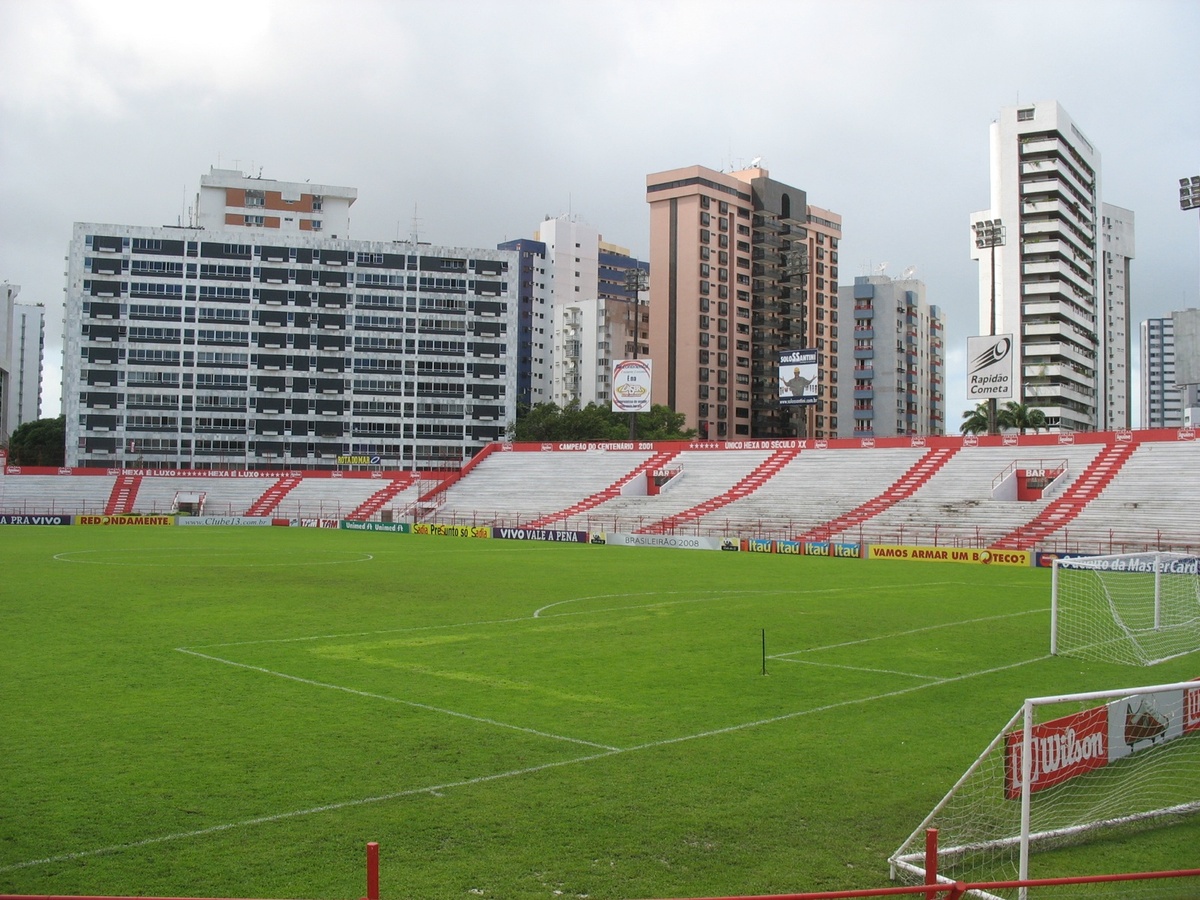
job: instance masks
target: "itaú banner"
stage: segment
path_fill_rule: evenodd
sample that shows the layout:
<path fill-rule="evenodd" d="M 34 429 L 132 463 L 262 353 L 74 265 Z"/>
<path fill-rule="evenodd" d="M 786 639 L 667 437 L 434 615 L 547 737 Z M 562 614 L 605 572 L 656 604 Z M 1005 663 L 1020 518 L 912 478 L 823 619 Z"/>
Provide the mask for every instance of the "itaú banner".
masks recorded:
<path fill-rule="evenodd" d="M 1031 759 L 1030 792 L 1044 790 L 1133 754 L 1144 751 L 1200 729 L 1200 686 L 1131 696 L 1034 726 L 1031 735 Z M 1005 748 L 1005 774 L 1006 796 L 1012 800 L 1021 796 L 1023 729 L 1007 734 Z"/>

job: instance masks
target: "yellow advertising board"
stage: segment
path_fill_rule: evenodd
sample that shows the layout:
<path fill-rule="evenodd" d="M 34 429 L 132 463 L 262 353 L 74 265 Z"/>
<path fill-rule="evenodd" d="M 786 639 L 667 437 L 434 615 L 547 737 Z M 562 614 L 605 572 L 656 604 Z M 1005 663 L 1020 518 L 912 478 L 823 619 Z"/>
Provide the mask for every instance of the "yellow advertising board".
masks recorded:
<path fill-rule="evenodd" d="M 898 559 L 920 561 L 962 562 L 988 565 L 1017 566 L 1031 567 L 1032 563 L 1032 555 L 1031 551 L 981 548 L 954 548 L 930 546 L 904 545 L 868 545 L 867 552 L 867 559 Z"/>
<path fill-rule="evenodd" d="M 491 538 L 491 527 L 484 526 L 448 525 L 429 523 L 414 523 L 411 527 L 412 534 L 472 538 Z"/>
<path fill-rule="evenodd" d="M 78 515 L 75 520 L 77 525 L 129 526 L 134 525 L 175 526 L 175 517 L 167 515 Z"/>

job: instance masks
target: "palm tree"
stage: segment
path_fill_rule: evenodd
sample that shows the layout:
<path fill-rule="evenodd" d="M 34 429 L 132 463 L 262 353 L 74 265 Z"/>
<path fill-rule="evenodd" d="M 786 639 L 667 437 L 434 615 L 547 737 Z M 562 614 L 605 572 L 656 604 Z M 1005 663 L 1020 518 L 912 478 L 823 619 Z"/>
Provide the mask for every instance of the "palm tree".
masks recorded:
<path fill-rule="evenodd" d="M 963 421 L 959 429 L 962 434 L 987 434 L 989 425 L 988 420 L 988 404 L 984 401 L 975 408 L 963 412 Z"/>
<path fill-rule="evenodd" d="M 1042 428 L 1048 428 L 1048 424 L 1042 411 L 1017 401 L 1008 401 L 1003 409 L 998 412 L 997 422 L 1001 427 L 1017 429 L 1021 434 L 1025 434 L 1028 429 L 1032 429 L 1036 433 Z"/>

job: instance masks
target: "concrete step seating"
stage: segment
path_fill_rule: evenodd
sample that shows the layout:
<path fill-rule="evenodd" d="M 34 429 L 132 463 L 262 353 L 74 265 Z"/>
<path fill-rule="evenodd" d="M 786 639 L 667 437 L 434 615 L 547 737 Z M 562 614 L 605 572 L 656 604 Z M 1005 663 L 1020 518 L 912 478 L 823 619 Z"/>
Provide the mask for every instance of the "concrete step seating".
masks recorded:
<path fill-rule="evenodd" d="M 103 514 L 116 482 L 116 477 L 107 475 L 68 477 L 53 475 L 21 475 L 0 477 L 0 513 L 27 515 L 60 515 Z"/>
<path fill-rule="evenodd" d="M 569 516 L 562 527 L 572 530 L 601 530 L 617 532 L 632 532 L 675 515 L 722 494 L 772 456 L 770 450 L 750 450 L 733 452 L 683 450 L 668 463 L 668 468 L 679 468 L 681 472 L 665 484 L 659 495 L 629 494 L 616 497 L 584 514 Z"/>
<path fill-rule="evenodd" d="M 202 515 L 243 516 L 246 510 L 274 481 L 269 478 L 255 478 L 251 479 L 198 477 L 145 476 L 142 480 L 134 503 L 135 511 L 150 514 L 171 514 L 177 493 L 203 493 L 205 497 Z"/>
<path fill-rule="evenodd" d="M 1104 490 L 1058 533 L 1049 535 L 1045 542 L 1051 547 L 1063 542 L 1087 547 L 1088 552 L 1133 552 L 1147 546 L 1163 549 L 1186 545 L 1194 547 L 1200 540 L 1200 442 L 1156 442 L 1141 443 Z"/>
<path fill-rule="evenodd" d="M 304 477 L 299 484 L 286 494 L 272 512 L 272 516 L 293 518 L 297 517 L 340 518 L 346 517 L 386 485 L 382 480 L 370 479 L 353 479 L 318 477 Z"/>
<path fill-rule="evenodd" d="M 504 525 L 513 527 L 562 510 L 606 488 L 629 473 L 653 455 L 651 451 L 612 451 L 592 449 L 551 453 L 493 452 L 463 478 L 448 488 L 436 512 L 436 521 L 447 524 Z"/>
<path fill-rule="evenodd" d="M 1078 478 L 1104 445 L 1089 444 L 1044 448 L 1037 455 L 1014 447 L 964 447 L 931 479 L 912 495 L 867 522 L 859 533 L 867 540 L 970 546 L 987 546 L 1036 517 L 1049 503 L 1050 499 L 1022 502 L 993 500 L 992 494 L 995 478 L 1019 460 L 1027 461 L 1030 468 L 1045 468 L 1066 459 L 1069 481 Z"/>
<path fill-rule="evenodd" d="M 787 539 L 831 521 L 880 495 L 921 459 L 926 451 L 920 448 L 883 448 L 870 450 L 804 450 L 757 492 L 718 511 L 704 523 L 711 534 L 718 533 L 714 528 L 728 529 L 730 534 L 744 533 Z"/>

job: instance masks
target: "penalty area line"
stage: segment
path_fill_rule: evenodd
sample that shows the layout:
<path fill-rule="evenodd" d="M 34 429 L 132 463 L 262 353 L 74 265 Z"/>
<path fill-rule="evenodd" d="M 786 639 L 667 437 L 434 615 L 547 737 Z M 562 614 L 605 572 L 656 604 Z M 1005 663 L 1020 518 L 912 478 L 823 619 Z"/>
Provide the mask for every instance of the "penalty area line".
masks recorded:
<path fill-rule="evenodd" d="M 184 648 L 175 648 L 179 652 L 214 662 L 263 674 L 309 686 L 338 691 L 360 697 L 382 701 L 463 719 L 478 723 L 521 732 L 532 735 L 614 752 L 621 748 L 614 747 L 568 736 L 564 736 L 425 704 L 306 678 L 253 665 L 229 660 Z"/>

